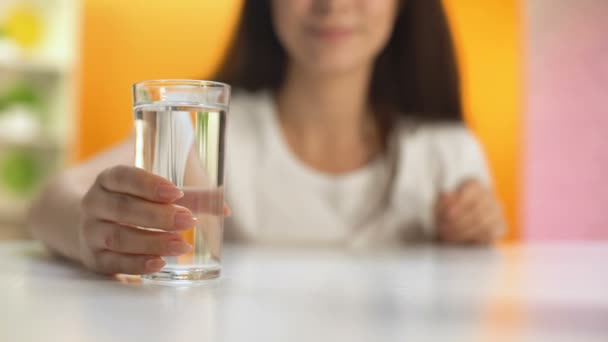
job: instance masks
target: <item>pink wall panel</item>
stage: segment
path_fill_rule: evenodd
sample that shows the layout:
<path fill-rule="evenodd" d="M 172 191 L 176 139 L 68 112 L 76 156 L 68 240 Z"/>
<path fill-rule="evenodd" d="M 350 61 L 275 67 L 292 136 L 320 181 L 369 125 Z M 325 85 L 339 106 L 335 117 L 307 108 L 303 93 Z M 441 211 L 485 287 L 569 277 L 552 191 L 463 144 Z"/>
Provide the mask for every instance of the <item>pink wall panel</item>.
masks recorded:
<path fill-rule="evenodd" d="M 527 56 L 528 95 L 525 119 L 525 142 L 523 218 L 524 237 L 530 239 L 608 239 L 608 0 L 535 0 L 527 2 L 528 41 Z"/>

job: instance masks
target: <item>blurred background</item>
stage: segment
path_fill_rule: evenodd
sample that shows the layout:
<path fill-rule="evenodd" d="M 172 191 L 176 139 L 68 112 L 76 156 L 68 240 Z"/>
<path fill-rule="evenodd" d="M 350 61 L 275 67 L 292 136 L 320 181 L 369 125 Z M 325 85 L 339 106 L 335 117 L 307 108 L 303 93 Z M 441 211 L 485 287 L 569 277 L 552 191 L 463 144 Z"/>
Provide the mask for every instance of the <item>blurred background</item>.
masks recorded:
<path fill-rule="evenodd" d="M 497 190 L 509 222 L 508 241 L 526 239 L 608 239 L 608 233 L 608 144 L 608 41 L 604 38 L 608 29 L 608 2 L 604 0 L 544 0 L 524 1 L 444 0 L 453 30 L 462 73 L 463 98 L 468 123 L 481 139 L 489 159 Z M 25 209 L 47 179 L 63 167 L 83 160 L 129 136 L 132 126 L 130 85 L 139 80 L 162 78 L 209 78 L 218 66 L 229 43 L 243 0 L 152 0 L 142 1 L 94 0 L 0 0 L 0 238 L 20 238 L 28 236 L 23 224 Z"/>

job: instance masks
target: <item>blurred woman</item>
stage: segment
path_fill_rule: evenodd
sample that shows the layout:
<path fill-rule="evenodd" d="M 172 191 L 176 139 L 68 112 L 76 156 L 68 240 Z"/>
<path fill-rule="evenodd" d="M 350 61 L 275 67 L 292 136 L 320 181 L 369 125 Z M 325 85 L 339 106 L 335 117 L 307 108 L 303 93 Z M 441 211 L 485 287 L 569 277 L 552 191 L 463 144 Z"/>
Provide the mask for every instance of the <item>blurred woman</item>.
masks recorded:
<path fill-rule="evenodd" d="M 234 215 L 227 221 L 226 235 L 229 239 L 258 244 L 304 244 L 342 247 L 398 244 L 411 239 L 433 239 L 455 243 L 490 243 L 504 232 L 504 220 L 491 186 L 481 147 L 462 121 L 458 73 L 447 22 L 440 0 L 330 0 L 246 1 L 235 41 L 217 78 L 235 87 L 227 131 L 227 201 Z M 175 232 L 193 226 L 194 220 L 188 209 L 174 204 L 184 194 L 171 183 L 146 171 L 125 165 L 132 165 L 132 142 L 128 141 L 64 173 L 48 187 L 31 211 L 30 224 L 35 235 L 52 250 L 101 273 L 153 273 L 163 267 L 162 256 L 188 253 L 192 247 Z M 142 230 L 136 226 L 164 228 L 166 232 Z"/>

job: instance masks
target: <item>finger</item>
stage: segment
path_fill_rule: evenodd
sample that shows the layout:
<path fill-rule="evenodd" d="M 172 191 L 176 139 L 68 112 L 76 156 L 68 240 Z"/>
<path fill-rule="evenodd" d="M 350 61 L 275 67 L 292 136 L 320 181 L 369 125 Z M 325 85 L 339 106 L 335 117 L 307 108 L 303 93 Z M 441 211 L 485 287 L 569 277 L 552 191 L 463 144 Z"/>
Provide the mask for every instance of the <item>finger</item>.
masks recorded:
<path fill-rule="evenodd" d="M 459 233 L 455 235 L 455 239 L 464 242 L 485 243 L 489 243 L 497 239 L 500 235 L 502 221 L 499 214 L 495 211 L 490 211 L 473 218 L 472 221 L 461 223 L 456 230 Z"/>
<path fill-rule="evenodd" d="M 461 229 L 450 224 L 446 222 L 440 225 L 439 232 L 438 236 L 441 241 L 451 243 L 463 243 L 467 242 L 462 233 Z"/>
<path fill-rule="evenodd" d="M 94 270 L 104 274 L 115 274 L 119 273 L 136 275 L 152 273 L 160 271 L 166 263 L 159 256 L 134 255 L 117 253 L 110 251 L 100 251 L 96 256 Z"/>
<path fill-rule="evenodd" d="M 225 206 L 223 190 L 219 190 L 195 190 L 194 191 L 188 190 L 184 191 L 184 196 L 175 202 L 175 204 L 188 208 L 194 212 L 200 214 L 209 214 L 217 216 L 224 216 L 224 210 Z"/>
<path fill-rule="evenodd" d="M 223 211 L 223 215 L 226 217 L 230 217 L 232 215 L 232 211 L 230 207 L 226 204 L 224 204 Z"/>
<path fill-rule="evenodd" d="M 114 192 L 127 194 L 149 200 L 163 203 L 172 202 L 183 196 L 183 192 L 166 179 L 139 168 L 119 165 L 105 170 L 98 176 L 97 181 L 102 188 L 110 192 Z"/>
<path fill-rule="evenodd" d="M 445 214 L 439 216 L 437 220 L 438 237 L 441 241 L 450 242 L 458 242 L 459 238 L 459 232 L 460 228 L 453 223 L 455 222 L 451 221 Z"/>
<path fill-rule="evenodd" d="M 477 243 L 485 241 L 487 234 L 486 230 L 479 226 L 474 226 L 462 231 L 456 239 L 463 243 Z"/>
<path fill-rule="evenodd" d="M 89 245 L 92 249 L 100 251 L 105 250 L 121 253 L 147 255 L 170 256 L 178 256 L 192 251 L 192 246 L 185 242 L 181 235 L 123 226 L 112 222 L 104 221 L 95 221 L 85 227 L 88 232 L 86 239 Z"/>
<path fill-rule="evenodd" d="M 465 242 L 470 242 L 475 239 L 482 228 L 482 222 L 485 216 L 490 215 L 481 211 L 479 207 L 461 213 L 458 217 L 454 218 L 450 217 L 446 219 L 444 225 L 446 230 L 444 234 L 450 241 Z"/>
<path fill-rule="evenodd" d="M 471 229 L 467 227 L 457 226 L 453 224 L 448 223 L 444 223 L 442 227 L 440 236 L 442 240 L 449 242 L 454 242 L 463 243 L 469 241 L 469 236 L 467 236 L 471 234 Z"/>
<path fill-rule="evenodd" d="M 460 216 L 463 212 L 472 210 L 473 205 L 472 205 L 476 198 L 479 197 L 479 189 L 474 181 L 464 181 L 455 192 L 444 195 L 440 197 L 441 204 L 440 208 L 441 208 L 440 214 L 444 217 L 453 220 Z"/>
<path fill-rule="evenodd" d="M 460 198 L 459 202 L 455 203 L 447 209 L 447 218 L 452 221 L 467 220 L 463 217 L 470 215 L 482 215 L 494 211 L 496 206 L 495 200 L 490 192 L 482 189 L 480 191 L 470 192 L 468 196 Z"/>
<path fill-rule="evenodd" d="M 495 241 L 499 239 L 504 235 L 505 231 L 505 224 L 500 212 L 495 212 L 494 214 L 486 216 L 480 224 L 482 228 L 480 233 L 477 238 L 478 242 L 483 243 L 489 243 Z"/>
<path fill-rule="evenodd" d="M 479 202 L 475 203 L 472 203 L 467 207 L 457 213 L 457 216 L 449 216 L 448 220 L 455 226 L 459 227 L 464 230 L 478 225 L 482 219 L 486 214 L 483 209 L 484 205 L 483 202 Z"/>
<path fill-rule="evenodd" d="M 474 228 L 466 230 L 459 230 L 456 228 L 450 228 L 443 233 L 440 237 L 442 241 L 453 243 L 460 243 L 464 244 L 477 243 L 481 240 L 480 236 L 480 231 Z"/>
<path fill-rule="evenodd" d="M 448 223 L 444 221 L 440 221 L 437 225 L 438 235 L 439 240 L 447 242 L 452 242 L 452 237 L 451 228 Z"/>
<path fill-rule="evenodd" d="M 483 188 L 475 181 L 468 181 L 462 184 L 455 194 L 452 202 L 448 210 L 448 215 L 452 216 L 456 216 L 463 211 L 470 210 L 474 205 L 484 194 Z"/>
<path fill-rule="evenodd" d="M 464 208 L 458 211 L 448 210 L 444 216 L 443 219 L 448 227 L 452 230 L 448 233 L 450 234 L 457 238 L 457 237 L 461 236 L 463 232 L 468 231 L 471 227 L 475 225 L 477 218 L 480 214 L 475 203 L 469 207 Z"/>
<path fill-rule="evenodd" d="M 196 220 L 189 209 L 175 204 L 165 204 L 150 202 L 140 198 L 120 193 L 112 193 L 101 189 L 88 194 L 83 202 L 84 210 L 92 216 L 104 220 L 142 227 L 163 229 L 168 230 L 182 230 L 191 228 L 196 224 Z"/>

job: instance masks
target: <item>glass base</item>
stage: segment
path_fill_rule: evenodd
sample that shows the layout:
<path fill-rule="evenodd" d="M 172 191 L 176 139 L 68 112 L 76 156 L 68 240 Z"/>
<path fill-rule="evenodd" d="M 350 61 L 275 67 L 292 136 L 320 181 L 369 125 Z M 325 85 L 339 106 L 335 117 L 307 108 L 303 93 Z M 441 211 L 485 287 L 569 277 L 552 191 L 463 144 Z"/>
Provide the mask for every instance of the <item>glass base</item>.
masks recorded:
<path fill-rule="evenodd" d="M 221 267 L 178 268 L 166 267 L 159 272 L 151 274 L 142 275 L 142 280 L 158 283 L 175 284 L 192 284 L 199 283 L 218 278 L 221 273 Z"/>

